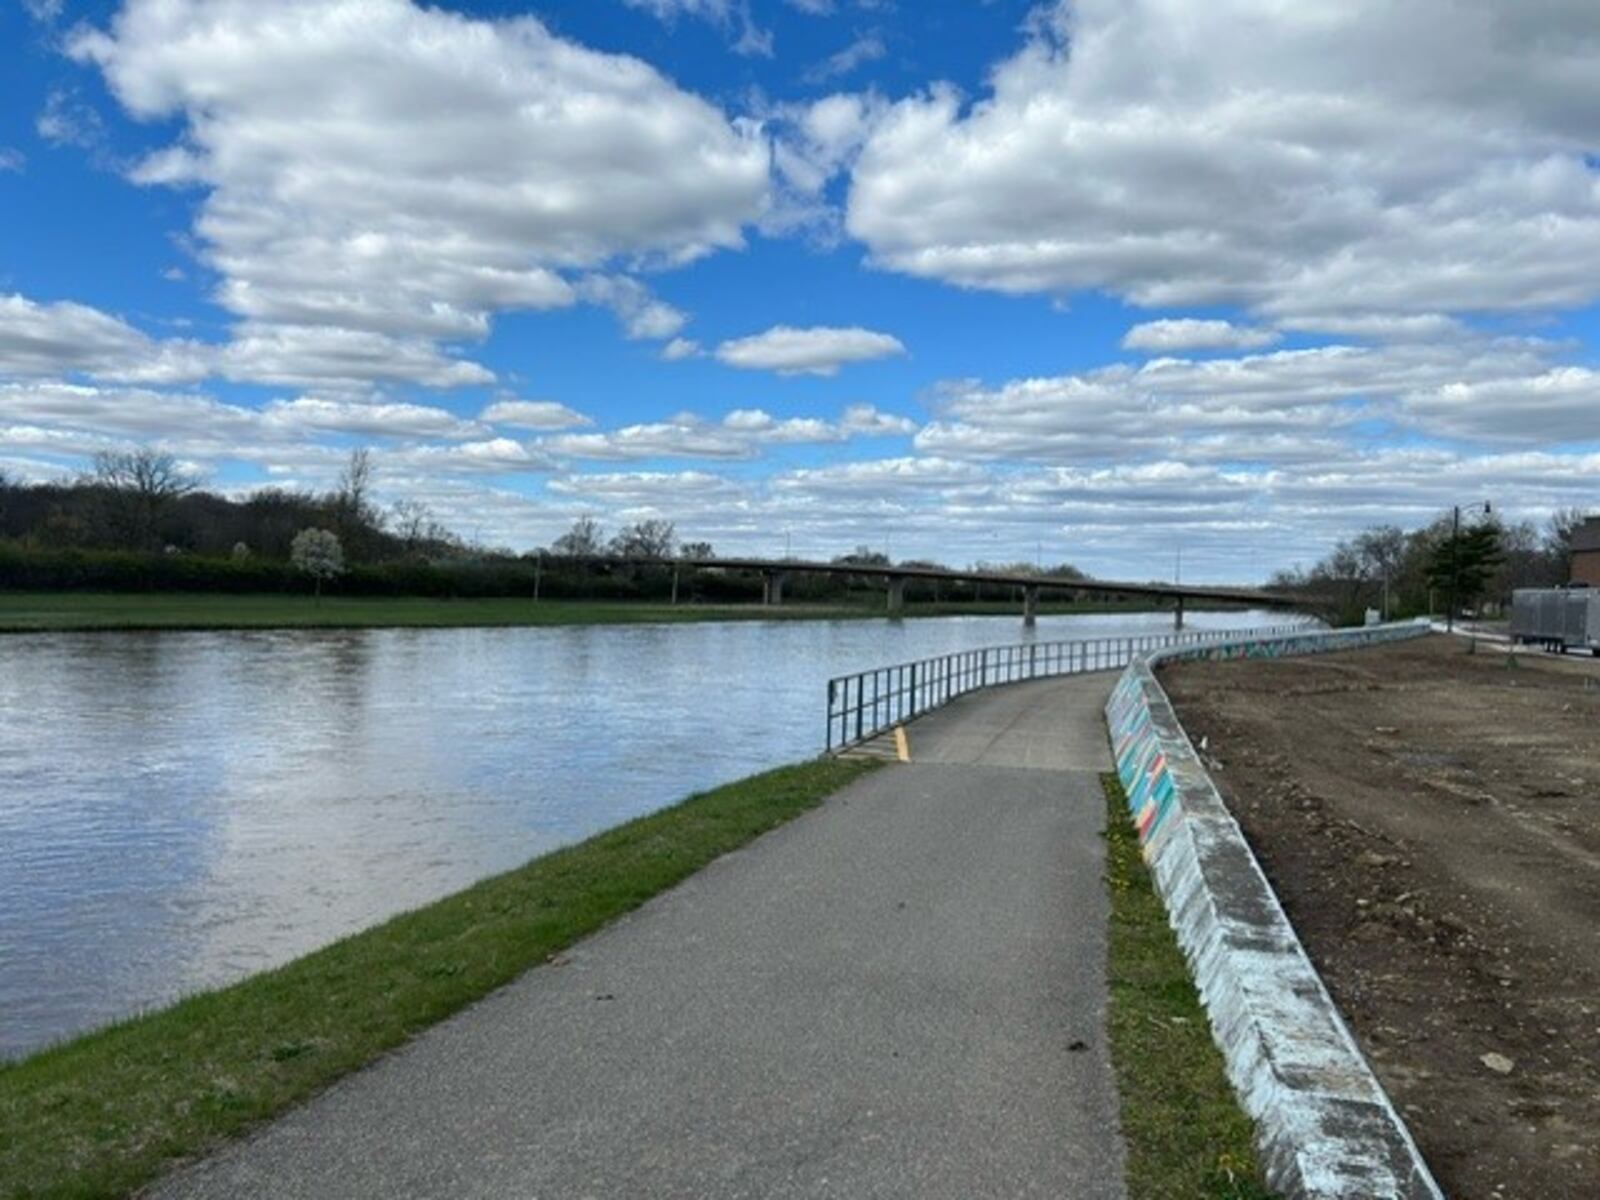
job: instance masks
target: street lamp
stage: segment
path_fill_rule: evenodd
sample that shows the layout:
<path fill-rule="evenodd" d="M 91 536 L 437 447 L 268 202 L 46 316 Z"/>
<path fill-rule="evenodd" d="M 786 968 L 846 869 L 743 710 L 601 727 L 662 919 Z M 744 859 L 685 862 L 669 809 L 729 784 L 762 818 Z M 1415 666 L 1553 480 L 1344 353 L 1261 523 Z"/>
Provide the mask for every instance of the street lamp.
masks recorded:
<path fill-rule="evenodd" d="M 1461 507 L 1459 504 L 1452 507 L 1452 525 L 1450 565 L 1450 581 L 1447 616 L 1447 632 L 1453 632 L 1454 617 L 1457 605 L 1458 573 L 1458 556 Z M 1484 515 L 1490 515 L 1492 511 L 1491 502 L 1485 499 L 1481 504 Z M 1475 509 L 1478 505 L 1474 503 L 1468 507 Z"/>

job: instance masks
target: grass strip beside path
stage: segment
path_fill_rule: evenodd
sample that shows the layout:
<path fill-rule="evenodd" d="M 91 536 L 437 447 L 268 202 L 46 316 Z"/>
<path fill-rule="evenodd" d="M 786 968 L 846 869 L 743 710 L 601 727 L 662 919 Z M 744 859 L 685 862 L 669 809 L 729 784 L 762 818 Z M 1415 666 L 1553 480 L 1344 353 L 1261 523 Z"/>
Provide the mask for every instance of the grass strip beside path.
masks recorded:
<path fill-rule="evenodd" d="M 828 759 L 773 770 L 714 790 L 540 858 L 263 974 L 72 1041 L 0 1069 L 0 1195 L 11 1197 L 107 1197 L 124 1195 L 179 1159 L 196 1155 L 320 1090 L 688 876 L 717 857 L 808 810 L 876 764 Z"/>
<path fill-rule="evenodd" d="M 884 618 L 884 602 L 827 604 L 793 602 L 771 607 L 755 604 L 668 604 L 644 601 L 533 600 L 526 598 L 449 599 L 420 597 L 377 598 L 324 596 L 319 604 L 310 596 L 273 594 L 40 592 L 0 590 L 0 633 L 56 631 L 273 629 L 277 628 L 460 627 L 538 626 L 755 620 Z M 1021 602 L 908 603 L 904 615 L 911 618 L 950 615 L 1019 615 Z M 1040 615 L 1150 611 L 1150 603 L 1062 603 L 1040 605 Z"/>
<path fill-rule="evenodd" d="M 1114 774 L 1101 777 L 1107 801 L 1107 874 L 1111 905 L 1108 1023 L 1121 1103 L 1121 1123 L 1127 1151 L 1128 1200 L 1270 1200 L 1273 1194 L 1262 1185 L 1252 1138 L 1252 1123 L 1238 1107 L 1182 954 L 1145 865 L 1121 785 Z"/>

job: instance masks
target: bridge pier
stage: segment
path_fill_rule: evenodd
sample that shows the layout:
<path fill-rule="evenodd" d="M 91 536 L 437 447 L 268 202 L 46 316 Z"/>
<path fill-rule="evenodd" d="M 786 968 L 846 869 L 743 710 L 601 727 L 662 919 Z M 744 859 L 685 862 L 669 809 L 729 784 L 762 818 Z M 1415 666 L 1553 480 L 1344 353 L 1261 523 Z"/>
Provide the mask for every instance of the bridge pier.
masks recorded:
<path fill-rule="evenodd" d="M 889 577 L 887 581 L 888 586 L 887 597 L 887 610 L 890 616 L 897 617 L 903 615 L 904 603 L 905 577 Z"/>
<path fill-rule="evenodd" d="M 782 604 L 784 586 L 787 578 L 787 573 L 778 571 L 764 571 L 762 575 L 763 581 L 763 606 L 778 606 Z"/>
<path fill-rule="evenodd" d="M 1037 585 L 1024 587 L 1023 623 L 1025 628 L 1031 628 L 1036 625 L 1037 613 L 1040 590 Z"/>
<path fill-rule="evenodd" d="M 1184 629 L 1184 598 L 1181 594 L 1175 597 L 1175 605 L 1174 614 L 1175 618 L 1174 629 L 1180 631 Z"/>

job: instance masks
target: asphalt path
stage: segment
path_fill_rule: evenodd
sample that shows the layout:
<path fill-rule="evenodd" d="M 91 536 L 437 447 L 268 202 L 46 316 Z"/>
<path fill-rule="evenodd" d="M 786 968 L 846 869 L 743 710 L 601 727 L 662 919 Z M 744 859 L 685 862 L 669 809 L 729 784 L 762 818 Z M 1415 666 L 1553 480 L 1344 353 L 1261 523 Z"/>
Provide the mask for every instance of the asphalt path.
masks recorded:
<path fill-rule="evenodd" d="M 1107 756 L 1099 714 L 1111 676 L 1010 687 L 966 698 L 907 729 L 911 762 L 875 771 L 810 813 L 715 863 L 666 894 L 216 1156 L 178 1171 L 152 1191 L 158 1197 L 725 1198 L 748 1197 L 1121 1198 L 1122 1150 L 1104 1027 L 1106 902 L 1102 877 L 1102 800 L 1096 777 Z"/>

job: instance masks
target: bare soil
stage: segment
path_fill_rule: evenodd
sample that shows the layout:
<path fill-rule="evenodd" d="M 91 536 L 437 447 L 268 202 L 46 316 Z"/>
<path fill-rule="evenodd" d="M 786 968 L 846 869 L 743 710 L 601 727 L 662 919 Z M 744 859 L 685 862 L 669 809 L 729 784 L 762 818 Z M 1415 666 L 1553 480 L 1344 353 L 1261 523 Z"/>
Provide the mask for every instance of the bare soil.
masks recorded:
<path fill-rule="evenodd" d="M 1459 1200 L 1594 1200 L 1600 1196 L 1600 664 L 1521 653 L 1434 635 L 1415 642 L 1313 657 L 1179 665 L 1163 671 L 1163 683 L 1347 1021 L 1416 1138 L 1446 1194 Z"/>

